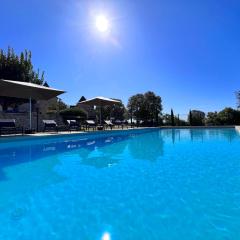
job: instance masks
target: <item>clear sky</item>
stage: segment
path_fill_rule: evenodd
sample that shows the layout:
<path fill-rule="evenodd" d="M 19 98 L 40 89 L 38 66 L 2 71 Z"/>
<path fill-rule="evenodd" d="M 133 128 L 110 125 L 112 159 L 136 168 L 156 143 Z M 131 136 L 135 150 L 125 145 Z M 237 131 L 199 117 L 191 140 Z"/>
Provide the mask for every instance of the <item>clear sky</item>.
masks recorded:
<path fill-rule="evenodd" d="M 219 110 L 227 106 L 236 107 L 235 91 L 240 89 L 240 0 L 226 0 L 155 0 L 132 0 L 95 1 L 73 0 L 1 0 L 0 31 L 0 48 L 7 49 L 8 44 L 14 48 L 18 54 L 21 50 L 28 49 L 32 51 L 34 65 L 46 71 L 45 78 L 51 86 L 68 91 L 62 98 L 69 104 L 75 104 L 83 94 L 87 98 L 102 95 L 108 97 L 120 98 L 126 103 L 129 96 L 150 90 L 162 96 L 164 112 L 169 112 L 172 107 L 176 113 L 186 113 L 191 109 L 198 109 L 206 111 Z M 95 18 L 100 14 L 104 15 L 109 21 L 110 29 L 107 34 L 97 31 L 95 24 Z"/>

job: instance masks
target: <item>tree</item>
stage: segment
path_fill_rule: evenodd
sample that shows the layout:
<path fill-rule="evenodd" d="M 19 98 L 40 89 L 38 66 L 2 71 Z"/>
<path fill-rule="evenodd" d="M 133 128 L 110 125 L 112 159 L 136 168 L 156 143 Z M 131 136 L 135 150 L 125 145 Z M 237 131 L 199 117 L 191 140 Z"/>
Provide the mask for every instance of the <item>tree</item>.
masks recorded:
<path fill-rule="evenodd" d="M 62 99 L 58 98 L 58 107 L 59 111 L 66 109 L 68 108 L 66 107 L 68 107 L 66 103 L 65 102 L 64 103 Z"/>
<path fill-rule="evenodd" d="M 190 110 L 188 118 L 189 122 L 190 125 L 193 126 L 201 126 L 205 124 L 205 113 L 201 111 L 197 110 Z"/>
<path fill-rule="evenodd" d="M 135 95 L 134 95 L 129 98 L 127 107 L 129 111 L 130 111 L 132 116 L 138 120 L 139 119 L 144 119 L 147 114 L 146 115 L 146 110 L 144 96 L 143 94 L 137 94 Z"/>
<path fill-rule="evenodd" d="M 206 124 L 209 125 L 236 125 L 240 124 L 240 111 L 236 110 L 232 108 L 225 108 L 219 112 L 209 112 L 207 115 L 206 120 Z"/>
<path fill-rule="evenodd" d="M 175 126 L 175 120 L 174 117 L 175 119 L 174 114 L 172 108 L 171 111 L 171 125 L 174 126 Z"/>
<path fill-rule="evenodd" d="M 178 125 L 181 126 L 187 126 L 188 124 L 188 122 L 182 119 L 179 119 L 179 121 Z"/>
<path fill-rule="evenodd" d="M 48 85 L 44 80 L 44 72 L 40 73 L 39 68 L 36 72 L 33 68 L 32 61 L 32 56 L 31 51 L 26 50 L 23 52 L 21 52 L 19 56 L 15 54 L 13 48 L 8 47 L 7 53 L 5 53 L 1 48 L 0 53 L 0 79 L 5 79 L 18 81 L 35 83 L 36 84 L 48 86 Z"/>
<path fill-rule="evenodd" d="M 124 115 L 126 110 L 124 105 L 122 104 L 124 103 L 120 103 L 112 106 L 106 106 L 102 108 L 102 118 L 105 119 L 109 119 L 111 118 L 115 120 L 124 120 Z M 100 115 L 100 107 L 97 107 L 96 110 L 96 114 L 99 115 Z"/>
<path fill-rule="evenodd" d="M 214 112 L 209 112 L 207 113 L 206 122 L 207 125 L 221 125 L 220 118 L 219 120 L 218 113 L 216 111 Z"/>
<path fill-rule="evenodd" d="M 86 113 L 84 111 L 77 107 L 73 107 L 75 108 L 68 108 L 60 111 L 60 114 L 64 119 L 73 118 L 79 117 L 83 119 L 86 119 Z"/>
<path fill-rule="evenodd" d="M 163 122 L 164 125 L 167 126 L 171 126 L 171 122 L 172 124 L 171 119 L 171 115 L 169 114 L 163 114 L 162 118 Z"/>
<path fill-rule="evenodd" d="M 218 118 L 221 125 L 235 125 L 240 124 L 240 111 L 230 108 L 226 108 L 224 109 L 218 113 Z"/>
<path fill-rule="evenodd" d="M 161 97 L 156 95 L 154 92 L 149 91 L 143 94 L 138 94 L 134 95 L 129 98 L 127 107 L 128 111 L 132 116 L 138 120 L 142 120 L 147 122 L 151 121 L 153 124 L 154 120 L 157 124 L 158 118 L 161 113 L 162 109 L 162 104 Z"/>
<path fill-rule="evenodd" d="M 178 126 L 180 126 L 180 118 L 178 113 L 177 117 L 177 121 L 176 121 Z"/>
<path fill-rule="evenodd" d="M 188 118 L 189 125 L 192 126 L 192 121 L 193 123 L 192 118 L 192 113 L 190 109 L 189 113 Z"/>
<path fill-rule="evenodd" d="M 171 114 L 164 114 L 163 117 L 163 124 L 167 126 L 173 126 L 172 123 L 172 118 Z M 178 116 L 174 116 L 174 123 L 177 123 L 178 126 L 186 126 L 188 125 L 186 121 L 181 119 L 180 118 L 178 113 Z"/>
<path fill-rule="evenodd" d="M 188 117 L 188 121 L 190 126 L 201 126 L 205 124 L 205 113 L 201 111 L 197 110 L 190 110 L 189 113 Z"/>
<path fill-rule="evenodd" d="M 154 92 L 149 91 L 144 94 L 144 98 L 145 106 L 147 114 L 147 120 L 149 120 L 153 123 L 155 119 L 156 124 L 157 122 L 158 124 L 158 117 L 162 110 L 162 104 L 161 97 L 156 95 Z"/>
<path fill-rule="evenodd" d="M 61 100 L 63 99 L 57 98 L 54 99 L 53 98 L 49 106 L 48 107 L 48 111 L 51 112 L 57 112 L 67 109 L 68 106 Z"/>
<path fill-rule="evenodd" d="M 126 111 L 124 104 L 120 103 L 121 104 L 117 104 L 112 107 L 111 112 L 111 118 L 114 118 L 114 120 L 122 120 L 120 121 L 124 120 L 124 115 Z"/>
<path fill-rule="evenodd" d="M 205 124 L 205 113 L 201 111 L 197 110 L 190 110 L 189 117 L 189 121 L 190 125 L 195 126 L 201 126 Z"/>
<path fill-rule="evenodd" d="M 240 106 L 240 91 L 237 91 L 236 93 L 237 103 L 237 107 L 239 110 Z"/>

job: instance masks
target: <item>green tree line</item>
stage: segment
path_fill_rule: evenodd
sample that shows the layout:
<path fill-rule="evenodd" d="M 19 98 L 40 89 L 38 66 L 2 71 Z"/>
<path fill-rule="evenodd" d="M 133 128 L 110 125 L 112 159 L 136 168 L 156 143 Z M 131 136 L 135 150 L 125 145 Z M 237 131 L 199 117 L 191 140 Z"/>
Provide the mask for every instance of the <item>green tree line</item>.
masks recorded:
<path fill-rule="evenodd" d="M 18 56 L 14 51 L 13 48 L 8 47 L 8 49 L 6 53 L 3 49 L 0 49 L 0 79 L 14 80 L 15 81 L 29 82 L 41 85 L 48 86 L 47 82 L 45 81 L 44 80 L 44 71 L 40 73 L 40 69 L 34 70 L 32 62 L 32 56 L 31 51 L 26 50 L 22 51 Z"/>
<path fill-rule="evenodd" d="M 185 125 L 194 126 L 210 126 L 231 125 L 240 125 L 240 112 L 239 110 L 228 107 L 218 112 L 217 111 L 213 112 L 208 112 L 206 115 L 203 111 L 197 110 L 191 110 L 189 111 L 188 116 L 186 120 L 179 119 L 179 116 L 175 116 L 173 113 L 173 110 L 171 110 L 171 114 L 164 114 L 163 117 L 163 125 L 172 126 L 187 126 Z"/>
<path fill-rule="evenodd" d="M 212 125 L 240 125 L 240 111 L 232 108 L 226 108 L 218 112 L 208 112 L 206 115 L 203 111 L 197 110 L 190 110 L 187 119 L 184 120 L 179 118 L 179 114 L 175 115 L 172 108 L 170 114 L 162 114 L 162 110 L 163 110 L 161 97 L 152 91 L 148 91 L 144 93 L 139 93 L 132 96 L 129 99 L 126 108 L 123 103 L 112 107 L 104 107 L 102 111 L 103 117 L 107 119 L 111 118 L 120 120 L 129 119 L 133 119 L 139 122 L 143 122 L 148 125 L 165 125 L 176 126 L 189 125 L 193 126 Z M 35 70 L 32 63 L 32 56 L 31 51 L 25 50 L 18 55 L 14 52 L 13 48 L 8 47 L 6 52 L 2 49 L 0 49 L 0 79 L 6 79 L 18 81 L 35 83 L 36 84 L 48 86 L 47 82 L 44 79 L 44 72 L 40 72 L 39 69 Z M 58 109 L 63 115 L 72 114 L 84 114 L 77 109 L 67 109 L 67 105 L 60 100 L 50 107 L 50 110 Z M 238 102 L 238 107 L 240 107 L 240 90 L 236 94 Z M 100 109 L 96 108 L 96 113 L 99 113 Z M 83 96 L 81 100 L 86 100 Z M 5 103 L 8 102 L 5 97 Z"/>

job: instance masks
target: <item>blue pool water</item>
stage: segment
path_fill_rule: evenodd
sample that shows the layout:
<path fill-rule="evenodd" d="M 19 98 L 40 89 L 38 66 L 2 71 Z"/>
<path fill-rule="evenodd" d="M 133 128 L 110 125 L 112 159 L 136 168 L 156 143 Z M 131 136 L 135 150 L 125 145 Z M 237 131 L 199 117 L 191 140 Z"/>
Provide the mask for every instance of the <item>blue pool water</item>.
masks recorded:
<path fill-rule="evenodd" d="M 233 129 L 183 130 L 173 130 L 169 129 L 159 130 L 148 130 L 117 132 L 64 137 L 54 137 L 38 139 L 8 140 L 0 139 L 0 239 L 9 240 L 47 240 L 70 240 L 74 239 L 89 240 L 177 240 L 181 239 L 188 240 L 222 240 L 240 240 L 240 134 Z"/>

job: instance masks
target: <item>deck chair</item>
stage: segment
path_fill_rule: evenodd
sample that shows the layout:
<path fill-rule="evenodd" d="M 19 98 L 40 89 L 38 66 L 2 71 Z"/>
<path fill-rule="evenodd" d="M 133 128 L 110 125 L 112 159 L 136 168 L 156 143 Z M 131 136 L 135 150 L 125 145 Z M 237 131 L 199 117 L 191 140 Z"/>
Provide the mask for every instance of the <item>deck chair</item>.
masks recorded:
<path fill-rule="evenodd" d="M 108 126 L 112 131 L 112 129 L 114 126 L 114 125 L 110 120 L 106 120 L 104 121 L 105 123 L 105 127 L 107 130 Z"/>
<path fill-rule="evenodd" d="M 16 127 L 16 123 L 15 119 L 0 119 L 0 135 L 7 134 L 15 134 L 19 133 L 23 134 L 23 127 L 19 128 L 20 127 Z"/>
<path fill-rule="evenodd" d="M 74 131 L 81 130 L 81 125 L 75 120 L 67 120 L 68 129 L 69 131 L 76 130 Z"/>
<path fill-rule="evenodd" d="M 114 124 L 117 126 L 118 126 L 119 129 L 121 126 L 122 130 L 124 126 L 124 121 L 119 120 L 115 120 Z"/>
<path fill-rule="evenodd" d="M 58 132 L 58 127 L 57 123 L 53 120 L 43 120 L 44 127 L 43 131 L 45 132 L 46 131 L 54 131 Z"/>
<path fill-rule="evenodd" d="M 96 130 L 97 126 L 97 125 L 94 120 L 86 120 L 86 130 L 90 130 L 88 129 L 93 128 L 93 130 Z"/>

